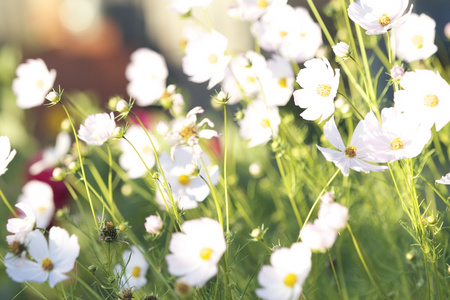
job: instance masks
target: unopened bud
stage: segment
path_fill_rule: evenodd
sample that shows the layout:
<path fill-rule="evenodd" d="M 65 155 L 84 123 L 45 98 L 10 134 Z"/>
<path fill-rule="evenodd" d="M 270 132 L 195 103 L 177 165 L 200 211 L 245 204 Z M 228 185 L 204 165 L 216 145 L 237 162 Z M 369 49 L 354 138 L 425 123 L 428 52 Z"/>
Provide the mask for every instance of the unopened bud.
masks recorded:
<path fill-rule="evenodd" d="M 434 216 L 431 216 L 427 217 L 427 220 L 428 224 L 432 225 L 436 223 L 436 218 Z"/>
<path fill-rule="evenodd" d="M 111 135 L 112 138 L 120 139 L 124 136 L 125 132 L 126 131 L 122 128 L 124 127 L 117 126 L 119 127 L 116 127 L 113 131 Z"/>
<path fill-rule="evenodd" d="M 125 113 L 129 111 L 129 105 L 125 100 L 121 99 L 116 103 L 116 111 L 120 113 Z"/>
<path fill-rule="evenodd" d="M 340 42 L 333 46 L 332 45 L 332 49 L 335 55 L 343 58 L 348 56 L 349 54 L 349 45 L 343 42 Z"/>
<path fill-rule="evenodd" d="M 255 239 L 258 240 L 262 239 L 263 235 L 263 232 L 258 228 L 254 228 L 256 229 L 253 229 L 250 235 Z"/>
<path fill-rule="evenodd" d="M 132 195 L 133 191 L 133 189 L 131 185 L 129 184 L 123 184 L 121 188 L 121 192 L 123 196 L 127 197 Z"/>
<path fill-rule="evenodd" d="M 64 171 L 60 168 L 58 167 L 54 169 L 52 173 L 52 179 L 55 181 L 60 181 L 64 179 L 65 175 Z"/>
<path fill-rule="evenodd" d="M 60 100 L 60 95 L 55 91 L 50 91 L 46 96 L 45 98 L 51 102 L 55 104 L 59 102 Z"/>
<path fill-rule="evenodd" d="M 90 265 L 88 268 L 88 269 L 91 273 L 95 273 L 97 271 L 98 267 L 94 265 Z"/>
<path fill-rule="evenodd" d="M 404 68 L 403 68 L 399 66 L 394 66 L 390 71 L 390 72 L 392 79 L 396 80 L 400 80 L 404 74 Z"/>

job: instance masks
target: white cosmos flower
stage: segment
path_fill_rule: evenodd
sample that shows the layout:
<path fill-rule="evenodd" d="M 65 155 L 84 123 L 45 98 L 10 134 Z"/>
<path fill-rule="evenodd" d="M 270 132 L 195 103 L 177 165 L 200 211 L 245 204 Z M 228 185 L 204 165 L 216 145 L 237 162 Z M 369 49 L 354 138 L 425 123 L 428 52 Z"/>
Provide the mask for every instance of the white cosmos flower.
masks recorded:
<path fill-rule="evenodd" d="M 334 116 L 323 126 L 324 134 L 328 140 L 338 151 L 321 147 L 317 145 L 317 147 L 328 161 L 333 162 L 341 171 L 344 176 L 349 176 L 349 168 L 359 172 L 369 173 L 370 171 L 375 172 L 381 172 L 387 169 L 387 167 L 370 164 L 366 161 L 373 161 L 371 158 L 372 149 L 367 145 L 364 139 L 365 131 L 364 133 L 365 127 L 363 120 L 359 122 L 354 131 L 349 146 L 345 147 L 339 132 L 336 126 Z"/>
<path fill-rule="evenodd" d="M 419 123 L 426 127 L 431 128 L 434 124 L 437 131 L 441 130 L 450 120 L 450 90 L 450 85 L 441 77 L 439 73 L 429 70 L 417 70 L 414 72 L 406 72 L 400 81 L 400 86 L 404 89 L 395 92 L 394 97 L 395 107 L 401 111 L 406 113 L 409 117 L 414 119 Z"/>
<path fill-rule="evenodd" d="M 22 189 L 22 194 L 18 198 L 18 203 L 23 203 L 28 205 L 33 211 L 36 218 L 36 226 L 43 229 L 47 228 L 49 226 L 54 214 L 55 210 L 53 195 L 53 191 L 50 185 L 44 182 L 33 180 L 28 182 L 24 185 Z"/>
<path fill-rule="evenodd" d="M 131 125 L 127 130 L 125 137 L 134 147 L 134 149 L 125 139 L 120 139 L 118 144 L 122 152 L 119 158 L 119 163 L 122 168 L 127 171 L 128 177 L 132 179 L 143 177 L 148 172 L 146 166 L 151 169 L 155 164 L 156 161 L 154 151 L 148 138 L 142 127 L 138 125 Z M 149 133 L 156 149 L 160 148 L 150 133 Z M 142 160 L 145 162 L 146 167 L 142 161 Z M 136 153 L 136 149 L 139 154 Z"/>
<path fill-rule="evenodd" d="M 447 174 L 441 177 L 441 179 L 437 180 L 436 179 L 436 183 L 444 184 L 446 185 L 450 185 L 450 173 Z"/>
<path fill-rule="evenodd" d="M 258 281 L 262 288 L 256 289 L 256 295 L 261 298 L 267 300 L 295 300 L 299 299 L 302 289 L 303 284 L 310 272 L 311 268 L 311 250 L 303 243 L 295 243 L 289 248 L 282 248 L 275 250 L 272 254 L 270 259 L 271 265 L 264 265 L 261 269 L 258 275 Z"/>
<path fill-rule="evenodd" d="M 209 218 L 194 219 L 196 220 L 185 221 L 181 226 L 182 232 L 174 233 L 172 236 L 169 247 L 171 253 L 166 255 L 166 259 L 169 273 L 175 276 L 181 276 L 180 280 L 190 286 L 201 287 L 210 279 L 216 275 L 218 271 L 217 265 L 226 249 L 226 244 L 222 228 L 218 222 Z"/>
<path fill-rule="evenodd" d="M 140 106 L 146 106 L 151 105 L 158 101 L 164 93 L 166 86 L 166 81 L 168 74 L 168 69 L 164 57 L 151 49 L 145 48 L 139 48 L 131 54 L 131 61 L 128 65 L 125 72 L 126 78 L 130 81 L 127 87 L 128 94 L 136 99 L 136 104 Z"/>
<path fill-rule="evenodd" d="M 435 35 L 435 30 L 436 24 L 434 20 L 428 16 L 424 14 L 419 15 L 412 13 L 405 23 L 395 29 L 395 34 L 392 43 L 395 44 L 396 53 L 397 57 L 407 62 L 426 59 L 435 53 L 438 49 L 434 43 Z"/>
<path fill-rule="evenodd" d="M 192 8 L 197 7 L 202 7 L 204 8 L 208 6 L 212 0 L 166 0 L 171 4 L 169 7 L 171 10 L 176 12 L 180 14 L 185 14 L 189 12 Z"/>
<path fill-rule="evenodd" d="M 26 63 L 20 64 L 16 70 L 17 78 L 14 79 L 12 85 L 12 89 L 17 98 L 17 104 L 20 108 L 25 109 L 38 106 L 43 104 L 46 96 L 53 86 L 56 76 L 56 71 L 52 69 L 49 71 L 44 61 L 38 58 L 39 59 L 28 59 Z"/>
<path fill-rule="evenodd" d="M 281 121 L 278 108 L 275 106 L 271 107 L 267 107 L 262 99 L 260 98 L 251 102 L 244 111 L 244 118 L 238 121 L 240 127 L 239 131 L 240 135 L 243 139 L 250 140 L 247 147 L 253 147 L 266 144 L 270 140 L 277 137 L 278 133 L 278 127 Z"/>
<path fill-rule="evenodd" d="M 171 187 L 175 203 L 177 203 L 179 208 L 185 210 L 196 208 L 199 202 L 203 201 L 209 195 L 210 191 L 208 186 L 200 176 L 206 179 L 207 177 L 204 169 L 202 167 L 199 171 L 193 172 L 192 165 L 201 166 L 200 157 L 196 155 L 190 147 L 184 147 L 175 149 L 174 156 L 174 160 L 165 152 L 160 155 L 160 162 L 166 178 Z M 218 165 L 210 166 L 209 158 L 204 153 L 201 156 L 207 168 L 213 185 L 217 184 L 219 180 Z M 156 200 L 161 206 L 165 208 L 164 200 L 165 199 L 168 205 L 171 205 L 169 198 L 162 185 L 157 181 L 164 195 L 164 199 L 157 188 Z"/>
<path fill-rule="evenodd" d="M 294 8 L 289 5 L 279 5 L 269 11 L 258 21 L 253 24 L 251 29 L 252 33 L 257 39 L 262 48 L 267 51 L 277 51 L 283 57 L 289 60 L 293 60 L 297 62 L 303 62 L 314 57 L 318 50 L 322 44 L 322 35 L 320 27 L 310 16 L 308 11 L 302 7 L 298 7 Z"/>
<path fill-rule="evenodd" d="M 347 57 L 349 54 L 349 45 L 344 42 L 340 42 L 333 46 L 332 45 L 332 49 L 335 55 L 339 57 Z"/>
<path fill-rule="evenodd" d="M 71 140 L 70 135 L 66 132 L 60 132 L 57 137 L 55 147 L 50 147 L 44 150 L 41 160 L 38 161 L 31 165 L 29 169 L 30 174 L 35 175 L 39 174 L 46 169 L 56 166 L 67 153 L 70 149 L 71 145 Z"/>
<path fill-rule="evenodd" d="M 185 50 L 185 55 L 182 60 L 183 71 L 186 75 L 190 76 L 189 80 L 198 83 L 205 82 L 209 80 L 208 89 L 210 89 L 223 80 L 225 70 L 232 57 L 224 54 L 227 49 L 228 42 L 227 38 L 216 31 L 197 33 L 189 38 Z"/>
<path fill-rule="evenodd" d="M 326 222 L 321 219 L 316 219 L 313 223 L 309 223 L 304 225 L 300 232 L 300 237 L 303 243 L 311 249 L 316 251 L 325 252 L 326 249 L 330 249 L 333 245 L 337 237 L 337 231 L 329 226 L 327 222 Z"/>
<path fill-rule="evenodd" d="M 287 3 L 287 0 L 237 0 L 237 5 L 229 8 L 228 12 L 231 17 L 238 18 L 244 21 L 255 21 L 263 15 L 269 10 L 275 6 L 279 5 L 283 5 Z"/>
<path fill-rule="evenodd" d="M 336 95 L 339 84 L 340 73 L 338 69 L 333 70 L 328 60 L 324 57 L 321 59 L 312 59 L 305 62 L 305 68 L 301 69 L 297 76 L 297 81 L 302 88 L 302 89 L 294 91 L 294 101 L 296 105 L 302 108 L 306 108 L 306 110 L 300 114 L 305 120 L 315 120 L 319 118 L 321 122 L 333 114 L 335 107 L 333 101 Z"/>
<path fill-rule="evenodd" d="M 413 5 L 411 4 L 409 11 L 405 13 L 409 3 L 409 0 L 398 0 L 394 1 L 390 0 L 356 0 L 355 2 L 351 3 L 348 9 L 348 15 L 350 19 L 357 23 L 366 30 L 366 34 L 370 35 L 374 35 L 386 33 L 390 29 L 394 28 L 404 23 L 410 15 Z"/>
<path fill-rule="evenodd" d="M 267 62 L 267 67 L 270 72 L 268 78 L 263 78 L 262 83 L 264 95 L 269 106 L 285 106 L 289 101 L 291 97 L 294 90 L 294 73 L 291 66 L 290 62 L 282 57 L 278 55 L 274 55 Z"/>
<path fill-rule="evenodd" d="M 116 265 L 115 270 L 115 274 L 122 274 L 125 275 L 121 277 L 121 286 L 129 288 L 133 287 L 139 289 L 147 283 L 146 274 L 148 270 L 149 265 L 144 256 L 136 246 L 131 246 L 131 250 L 125 250 L 122 255 L 123 261 L 125 265 L 125 270 L 122 270 L 122 265 Z"/>
<path fill-rule="evenodd" d="M 11 150 L 11 145 L 8 137 L 6 136 L 0 136 L 0 176 L 4 174 L 8 169 L 7 167 L 8 165 L 16 155 L 16 151 L 15 149 Z"/>
<path fill-rule="evenodd" d="M 116 125 L 114 118 L 114 114 L 112 112 L 108 115 L 107 113 L 102 113 L 90 115 L 85 119 L 84 125 L 81 125 L 78 133 L 78 137 L 85 142 L 90 145 L 94 145 L 101 146 L 105 142 L 111 137 Z"/>
<path fill-rule="evenodd" d="M 52 289 L 58 283 L 69 278 L 66 274 L 74 268 L 75 261 L 79 254 L 80 248 L 78 243 L 78 239 L 76 235 L 69 236 L 67 231 L 58 227 L 52 227 L 49 232 L 49 242 L 48 244 L 43 234 L 38 230 L 31 232 L 28 236 L 28 252 L 33 260 L 27 259 L 21 261 L 21 258 L 9 253 L 5 256 L 6 273 L 15 281 L 20 282 L 25 282 L 29 281 L 42 283 L 48 280 L 49 285 Z"/>
<path fill-rule="evenodd" d="M 431 130 L 427 127 L 420 125 L 417 119 L 409 117 L 407 114 L 402 113 L 397 109 L 393 107 L 389 108 L 384 108 L 381 113 L 382 124 L 381 126 L 373 112 L 368 113 L 364 120 L 367 131 L 366 143 L 371 147 L 373 151 L 370 155 L 373 161 L 382 162 L 391 162 L 406 158 L 412 158 L 418 156 L 431 138 Z"/>
<path fill-rule="evenodd" d="M 23 241 L 26 236 L 33 230 L 36 223 L 36 218 L 34 213 L 32 209 L 28 204 L 24 203 L 17 203 L 15 206 L 21 210 L 25 214 L 25 218 L 13 218 L 9 219 L 6 227 L 8 232 L 13 234 L 6 237 L 9 245 L 16 241 Z"/>

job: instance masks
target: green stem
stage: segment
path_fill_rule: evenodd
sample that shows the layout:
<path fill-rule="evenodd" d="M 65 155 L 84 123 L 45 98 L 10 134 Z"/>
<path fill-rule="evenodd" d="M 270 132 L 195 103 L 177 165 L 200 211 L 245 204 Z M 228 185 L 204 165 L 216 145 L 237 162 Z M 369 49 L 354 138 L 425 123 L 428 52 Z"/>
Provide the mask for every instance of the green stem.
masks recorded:
<path fill-rule="evenodd" d="M 214 200 L 217 212 L 218 218 L 218 220 L 222 227 L 223 229 L 223 218 L 218 199 L 216 195 L 214 186 L 211 180 L 208 169 L 207 168 L 201 155 L 200 156 L 200 161 L 207 177 L 209 187 L 210 187 L 211 194 Z"/>
<path fill-rule="evenodd" d="M 0 196 L 5 204 L 13 215 L 17 218 L 18 216 L 17 214 L 11 206 L 3 193 L 1 189 L 0 190 Z"/>
<path fill-rule="evenodd" d="M 328 254 L 330 265 L 331 265 L 334 277 L 337 287 L 340 300 L 341 298 L 342 300 L 342 295 L 340 286 L 336 271 L 334 265 L 329 248 L 328 250 Z"/>
<path fill-rule="evenodd" d="M 224 176 L 224 183 L 225 203 L 226 224 L 226 231 L 227 235 L 230 231 L 229 226 L 229 208 L 228 195 L 227 174 L 227 152 L 228 148 L 227 127 L 227 112 L 226 105 L 223 105 L 224 111 Z"/>
<path fill-rule="evenodd" d="M 359 119 L 362 120 L 364 119 L 364 117 L 359 111 L 353 103 L 353 102 L 346 97 L 343 93 L 339 92 L 337 93 L 340 95 L 347 100 L 347 101 L 353 109 L 357 114 Z"/>
<path fill-rule="evenodd" d="M 109 200 L 112 212 L 114 214 L 113 196 L 112 185 L 112 157 L 111 150 L 109 144 L 107 144 L 108 158 L 109 171 L 108 174 L 108 182 Z"/>
<path fill-rule="evenodd" d="M 80 162 L 80 166 L 82 171 L 83 181 L 84 183 L 87 196 L 89 202 L 93 217 L 97 230 L 99 230 L 99 229 L 94 209 L 93 204 L 88 186 L 87 180 L 83 164 L 83 158 L 82 158 L 80 145 L 75 127 L 68 111 L 62 101 L 58 102 L 60 103 L 64 110 L 67 116 L 71 126 L 73 132 L 77 147 L 78 154 Z"/>

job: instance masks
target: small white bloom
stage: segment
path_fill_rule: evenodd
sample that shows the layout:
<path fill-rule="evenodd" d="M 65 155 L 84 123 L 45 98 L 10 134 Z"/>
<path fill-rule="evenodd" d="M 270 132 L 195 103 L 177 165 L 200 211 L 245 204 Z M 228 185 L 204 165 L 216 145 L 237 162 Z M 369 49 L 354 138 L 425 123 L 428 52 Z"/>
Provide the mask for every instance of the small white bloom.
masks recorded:
<path fill-rule="evenodd" d="M 85 119 L 84 125 L 81 125 L 78 133 L 78 137 L 85 142 L 90 145 L 94 145 L 101 146 L 105 142 L 111 137 L 116 125 L 114 118 L 114 114 L 111 112 L 109 116 L 107 113 L 102 113 L 90 115 Z"/>
<path fill-rule="evenodd" d="M 333 46 L 332 45 L 332 49 L 335 55 L 339 57 L 347 57 L 349 54 L 349 45 L 344 42 L 340 42 Z"/>
<path fill-rule="evenodd" d="M 327 223 L 321 219 L 316 219 L 313 223 L 309 223 L 304 225 L 300 232 L 300 237 L 303 243 L 309 247 L 310 249 L 322 252 L 325 252 L 326 249 L 330 249 L 333 245 L 337 237 L 337 232 L 334 228 L 329 227 Z"/>
<path fill-rule="evenodd" d="M 48 244 L 43 234 L 38 230 L 31 232 L 28 236 L 28 252 L 33 260 L 26 259 L 21 263 L 17 263 L 22 259 L 9 253 L 5 257 L 6 272 L 15 282 L 24 282 L 29 281 L 42 283 L 48 280 L 49 285 L 52 289 L 58 283 L 69 278 L 66 274 L 74 268 L 75 261 L 79 254 L 80 248 L 78 243 L 78 239 L 76 235 L 69 236 L 67 231 L 58 227 L 52 227 L 49 232 L 49 242 Z"/>
<path fill-rule="evenodd" d="M 161 230 L 163 227 L 163 223 L 160 217 L 156 215 L 150 215 L 150 216 L 146 218 L 146 221 L 144 225 L 147 232 L 151 234 L 158 234 Z"/>
<path fill-rule="evenodd" d="M 395 92 L 394 97 L 395 107 L 417 121 L 425 127 L 430 128 L 435 125 L 437 131 L 441 130 L 450 120 L 450 90 L 450 85 L 441 77 L 439 73 L 429 70 L 417 70 L 414 72 L 406 72 L 400 81 L 400 86 L 404 89 Z"/>
<path fill-rule="evenodd" d="M 244 112 L 244 118 L 238 122 L 240 127 L 239 132 L 242 138 L 250 140 L 247 147 L 253 147 L 266 144 L 270 139 L 278 137 L 278 127 L 281 122 L 278 107 L 267 107 L 262 99 L 258 99 L 253 101 L 249 104 Z"/>
<path fill-rule="evenodd" d="M 60 101 L 60 96 L 57 92 L 53 91 L 51 91 L 46 95 L 45 99 L 46 99 L 53 103 L 56 103 Z"/>
<path fill-rule="evenodd" d="M 212 0 L 166 0 L 171 4 L 168 8 L 177 13 L 181 14 L 185 14 L 189 12 L 192 8 L 197 7 L 202 7 L 204 8 L 208 6 Z"/>
<path fill-rule="evenodd" d="M 36 175 L 48 168 L 51 168 L 57 165 L 70 149 L 72 145 L 70 135 L 66 132 L 60 132 L 57 137 L 55 147 L 50 147 L 44 150 L 43 154 L 41 159 L 30 166 L 29 169 L 30 174 Z"/>
<path fill-rule="evenodd" d="M 403 68 L 399 66 L 394 66 L 390 71 L 391 78 L 394 80 L 400 80 L 404 74 L 404 68 Z"/>
<path fill-rule="evenodd" d="M 370 164 L 366 161 L 374 161 L 370 159 L 370 154 L 372 151 L 366 144 L 364 138 L 365 133 L 364 130 L 364 125 L 363 120 L 359 122 L 355 129 L 349 146 L 345 147 L 335 123 L 334 116 L 323 126 L 324 134 L 329 141 L 338 151 L 324 148 L 317 145 L 317 147 L 328 161 L 333 162 L 341 171 L 344 176 L 349 176 L 349 168 L 359 172 L 369 173 L 370 171 L 375 172 L 381 172 L 387 169 L 387 167 Z"/>
<path fill-rule="evenodd" d="M 342 230 L 346 226 L 348 218 L 348 208 L 340 204 L 335 202 L 331 202 L 327 203 L 322 201 L 318 214 L 318 218 L 325 224 L 336 231 Z"/>
<path fill-rule="evenodd" d="M 123 252 L 122 258 L 125 265 L 125 269 L 123 272 L 121 265 L 116 265 L 115 270 L 115 274 L 123 274 L 120 281 L 122 287 L 126 287 L 129 288 L 133 287 L 139 289 L 147 283 L 146 274 L 148 270 L 149 265 L 145 258 L 139 249 L 135 246 L 131 246 L 131 251 L 127 250 Z"/>
<path fill-rule="evenodd" d="M 201 177 L 207 178 L 205 171 L 202 167 L 199 173 L 191 175 L 193 161 L 197 165 L 201 165 L 199 156 L 195 155 L 192 149 L 188 147 L 176 148 L 173 161 L 166 152 L 160 155 L 161 166 L 164 171 L 167 180 L 171 187 L 174 200 L 180 209 L 186 210 L 196 208 L 199 202 L 203 201 L 210 193 L 209 187 Z M 219 180 L 218 165 L 210 166 L 209 158 L 204 153 L 201 156 L 207 168 L 213 185 L 217 184 Z M 165 208 L 164 200 L 165 199 L 168 205 L 171 205 L 169 198 L 163 186 L 157 181 L 164 195 L 164 199 L 157 188 L 156 200 L 161 206 Z"/>
<path fill-rule="evenodd" d="M 449 39 L 450 41 L 450 22 L 446 24 L 444 28 L 444 33 L 448 40 Z"/>
<path fill-rule="evenodd" d="M 306 108 L 306 110 L 300 114 L 305 120 L 315 120 L 319 118 L 321 122 L 333 114 L 335 107 L 333 101 L 336 95 L 339 84 L 340 73 L 338 69 L 333 70 L 328 60 L 325 57 L 321 59 L 312 59 L 306 62 L 305 63 L 305 68 L 301 69 L 297 77 L 297 81 L 302 88 L 302 89 L 294 91 L 294 101 L 296 105 L 302 108 Z"/>
<path fill-rule="evenodd" d="M 411 4 L 409 11 L 405 13 L 409 3 L 409 0 L 399 0 L 395 1 L 389 0 L 357 0 L 351 3 L 348 9 L 348 14 L 349 18 L 366 30 L 366 34 L 370 35 L 374 35 L 386 33 L 387 31 L 404 23 L 410 15 L 413 5 Z"/>
<path fill-rule="evenodd" d="M 331 203 L 335 201 L 335 196 L 333 192 L 328 192 L 326 193 L 320 197 L 320 198 L 323 204 L 324 203 Z"/>
<path fill-rule="evenodd" d="M 262 79 L 261 83 L 263 88 L 263 92 L 267 102 L 268 106 L 284 106 L 288 103 L 291 98 L 292 94 L 294 90 L 294 73 L 291 66 L 290 62 L 284 58 L 278 55 L 274 55 L 267 62 L 267 67 L 269 71 L 268 76 Z"/>
<path fill-rule="evenodd" d="M 131 125 L 126 132 L 125 136 L 129 143 L 124 139 L 119 140 L 118 144 L 122 152 L 119 158 L 119 163 L 122 168 L 127 171 L 128 178 L 134 179 L 142 177 L 148 173 L 146 166 L 150 169 L 154 166 L 156 161 L 154 152 L 150 142 L 143 128 L 138 125 Z M 149 133 L 150 136 L 157 150 L 159 148 L 155 138 Z M 134 147 L 134 148 L 129 144 L 131 143 Z M 142 159 L 146 164 L 142 163 Z M 139 152 L 139 155 L 135 152 Z"/>
<path fill-rule="evenodd" d="M 206 282 L 217 274 L 218 270 L 217 264 L 222 256 L 226 249 L 226 245 L 222 228 L 218 222 L 212 219 L 206 218 L 202 218 L 184 222 L 181 227 L 182 232 L 173 234 L 169 246 L 170 254 L 166 255 L 169 273 L 175 276 L 181 276 L 180 280 L 191 286 L 202 287 Z"/>
<path fill-rule="evenodd" d="M 311 268 L 311 250 L 303 243 L 295 243 L 289 248 L 282 248 L 275 250 L 272 254 L 270 259 L 271 265 L 264 265 L 261 269 L 258 275 L 258 281 L 262 288 L 256 290 L 256 295 L 261 298 L 267 300 L 295 300 L 299 298 L 302 291 L 302 286 L 310 272 Z"/>
<path fill-rule="evenodd" d="M 130 81 L 127 87 L 128 94 L 136 99 L 136 104 L 140 106 L 145 106 L 152 105 L 160 99 L 166 88 L 166 80 L 168 76 L 168 69 L 164 57 L 151 49 L 145 48 L 139 48 L 131 54 L 131 61 L 128 65 L 125 72 L 126 78 Z"/>
<path fill-rule="evenodd" d="M 229 15 L 235 18 L 239 18 L 240 20 L 247 21 L 255 21 L 263 15 L 269 10 L 275 6 L 283 5 L 287 3 L 287 0 L 237 0 L 237 6 L 231 7 L 228 11 Z"/>
<path fill-rule="evenodd" d="M 438 49 L 434 43 L 435 35 L 435 30 L 436 24 L 434 20 L 428 16 L 424 14 L 419 15 L 412 13 L 405 23 L 395 29 L 395 34 L 392 43 L 395 44 L 396 53 L 397 57 L 407 62 L 426 59 L 435 53 Z"/>
<path fill-rule="evenodd" d="M 17 104 L 20 108 L 25 109 L 38 106 L 43 104 L 46 96 L 53 86 L 56 76 L 56 71 L 54 70 L 49 71 L 45 63 L 42 59 L 28 59 L 26 63 L 20 64 L 16 70 L 17 78 L 14 79 L 12 85 L 12 89 L 17 98 Z"/>
<path fill-rule="evenodd" d="M 8 137 L 6 136 L 0 136 L 0 176 L 4 174 L 8 169 L 7 167 L 8 165 L 16 155 L 16 151 L 15 149 L 11 150 L 11 145 Z"/>
<path fill-rule="evenodd" d="M 441 177 L 441 179 L 437 180 L 436 179 L 436 183 L 444 184 L 446 185 L 450 185 L 450 173 L 447 174 Z"/>
<path fill-rule="evenodd" d="M 190 76 L 189 80 L 198 83 L 204 82 L 209 80 L 208 89 L 210 89 L 223 80 L 225 70 L 232 57 L 224 54 L 227 49 L 228 42 L 227 38 L 216 31 L 203 32 L 192 37 L 188 40 L 185 50 L 185 55 L 182 60 L 183 71 L 186 75 Z"/>
<path fill-rule="evenodd" d="M 7 231 L 15 235 L 7 235 L 7 239 L 8 245 L 15 241 L 23 241 L 26 236 L 33 230 L 36 223 L 36 218 L 34 213 L 32 209 L 28 204 L 24 203 L 17 203 L 15 206 L 21 210 L 22 210 L 25 215 L 25 218 L 12 218 L 8 220 L 7 227 Z"/>
<path fill-rule="evenodd" d="M 24 185 L 22 189 L 22 194 L 18 198 L 18 203 L 23 203 L 29 205 L 33 211 L 36 218 L 36 226 L 43 229 L 47 228 L 49 226 L 54 214 L 55 210 L 53 195 L 53 191 L 50 185 L 44 182 L 33 180 L 28 182 Z"/>

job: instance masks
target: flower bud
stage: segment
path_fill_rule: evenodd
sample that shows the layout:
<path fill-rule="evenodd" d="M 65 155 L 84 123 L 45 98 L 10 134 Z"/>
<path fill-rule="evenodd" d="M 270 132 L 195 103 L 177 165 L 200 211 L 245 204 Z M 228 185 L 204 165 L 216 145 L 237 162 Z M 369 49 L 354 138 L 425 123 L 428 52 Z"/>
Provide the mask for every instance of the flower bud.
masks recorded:
<path fill-rule="evenodd" d="M 186 169 L 187 175 L 194 177 L 198 176 L 199 172 L 200 174 L 200 170 L 199 168 L 196 164 L 190 163 L 186 166 Z"/>
<path fill-rule="evenodd" d="M 121 99 L 116 103 L 116 111 L 120 113 L 125 113 L 129 111 L 129 105 L 125 100 Z"/>
<path fill-rule="evenodd" d="M 90 265 L 88 268 L 88 269 L 91 273 L 95 273 L 97 271 L 98 267 L 94 265 Z"/>
<path fill-rule="evenodd" d="M 112 97 L 111 97 L 108 102 L 108 108 L 112 111 L 116 110 L 117 103 L 121 100 L 123 100 L 120 97 L 116 96 Z"/>
<path fill-rule="evenodd" d="M 256 229 L 253 229 L 250 235 L 253 236 L 251 237 L 257 240 L 261 240 L 263 236 L 263 232 L 258 228 L 254 228 Z"/>
<path fill-rule="evenodd" d="M 62 131 L 69 132 L 71 129 L 71 125 L 69 119 L 65 118 L 67 119 L 64 119 L 61 123 L 60 128 Z"/>
<path fill-rule="evenodd" d="M 150 215 L 150 216 L 146 218 L 146 221 L 144 225 L 147 232 L 151 234 L 156 234 L 160 233 L 160 232 L 163 227 L 163 223 L 160 217 L 156 215 Z"/>
<path fill-rule="evenodd" d="M 55 91 L 50 91 L 45 98 L 51 102 L 55 104 L 59 102 L 60 100 L 60 95 Z"/>
<path fill-rule="evenodd" d="M 404 68 L 403 68 L 399 66 L 394 66 L 390 71 L 391 76 L 393 80 L 400 80 L 402 77 L 404 73 Z"/>
<path fill-rule="evenodd" d="M 69 170 L 73 173 L 76 173 L 80 168 L 80 166 L 78 162 L 77 161 L 73 161 L 71 162 L 70 162 L 68 166 L 67 166 Z"/>
<path fill-rule="evenodd" d="M 125 132 L 125 131 L 122 127 L 118 126 L 119 127 L 116 127 L 113 131 L 111 135 L 112 138 L 120 139 L 124 136 Z"/>
<path fill-rule="evenodd" d="M 133 191 L 133 189 L 131 185 L 129 184 L 123 184 L 121 188 L 121 192 L 123 196 L 127 197 L 132 195 Z"/>
<path fill-rule="evenodd" d="M 340 42 L 334 46 L 332 46 L 332 49 L 335 55 L 339 57 L 347 57 L 349 54 L 349 45 L 343 42 Z"/>
<path fill-rule="evenodd" d="M 58 167 L 54 169 L 52 173 L 52 179 L 55 181 L 60 181 L 64 179 L 65 175 L 64 171 L 60 168 Z"/>
<path fill-rule="evenodd" d="M 431 216 L 427 217 L 427 220 L 428 224 L 432 225 L 436 223 L 436 218 L 434 216 Z"/>

